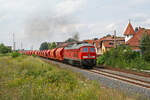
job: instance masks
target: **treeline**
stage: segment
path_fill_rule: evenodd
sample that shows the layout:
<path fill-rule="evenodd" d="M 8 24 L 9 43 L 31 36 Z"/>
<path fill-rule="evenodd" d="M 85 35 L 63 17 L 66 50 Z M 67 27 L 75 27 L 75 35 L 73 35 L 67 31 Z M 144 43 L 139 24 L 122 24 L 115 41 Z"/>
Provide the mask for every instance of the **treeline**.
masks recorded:
<path fill-rule="evenodd" d="M 11 52 L 11 48 L 8 47 L 3 44 L 0 44 L 0 54 L 5 54 Z"/>
<path fill-rule="evenodd" d="M 40 50 L 46 50 L 56 48 L 56 43 L 54 42 L 50 43 L 46 42 L 43 42 L 40 46 Z"/>
<path fill-rule="evenodd" d="M 135 51 L 133 51 L 130 47 L 125 45 L 121 45 L 106 52 L 101 56 L 98 58 L 97 63 L 102 65 L 106 65 L 114 67 L 127 69 L 131 69 L 142 70 L 140 69 L 146 70 L 150 70 L 150 36 L 146 33 L 144 33 L 144 34 L 141 41 L 140 42 L 140 50 L 139 52 Z"/>

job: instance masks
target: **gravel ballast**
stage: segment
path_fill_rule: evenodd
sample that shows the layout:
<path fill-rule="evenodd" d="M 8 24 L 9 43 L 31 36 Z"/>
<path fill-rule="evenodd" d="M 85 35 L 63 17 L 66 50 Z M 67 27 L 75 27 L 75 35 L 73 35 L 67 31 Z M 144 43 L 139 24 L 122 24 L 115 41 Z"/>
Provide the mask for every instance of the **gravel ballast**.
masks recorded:
<path fill-rule="evenodd" d="M 70 65 L 54 61 L 50 60 L 45 60 L 48 61 L 53 64 L 58 64 L 61 68 L 65 68 L 70 69 L 74 72 L 76 72 L 80 73 L 87 78 L 91 80 L 95 80 L 99 82 L 102 85 L 106 87 L 112 88 L 118 90 L 120 90 L 128 94 L 128 95 L 132 95 L 130 96 L 137 94 L 141 97 L 141 99 L 142 100 L 142 98 L 145 98 L 145 97 L 150 100 L 150 89 L 142 87 L 137 85 L 132 85 L 134 84 L 129 83 L 119 80 L 115 79 L 102 75 L 91 72 L 84 70 L 81 69 Z M 142 79 L 147 81 L 149 81 L 148 77 L 147 79 Z M 131 75 L 131 76 L 136 77 L 135 75 Z M 119 71 L 118 74 L 120 74 Z M 141 76 L 140 78 L 142 78 Z"/>
<path fill-rule="evenodd" d="M 117 71 L 114 71 L 106 69 L 100 69 L 100 70 L 112 73 L 119 75 L 121 75 L 134 78 L 137 79 L 144 81 L 146 81 L 150 82 L 150 76 L 149 78 L 147 77 L 140 76 L 128 73 L 121 72 Z"/>

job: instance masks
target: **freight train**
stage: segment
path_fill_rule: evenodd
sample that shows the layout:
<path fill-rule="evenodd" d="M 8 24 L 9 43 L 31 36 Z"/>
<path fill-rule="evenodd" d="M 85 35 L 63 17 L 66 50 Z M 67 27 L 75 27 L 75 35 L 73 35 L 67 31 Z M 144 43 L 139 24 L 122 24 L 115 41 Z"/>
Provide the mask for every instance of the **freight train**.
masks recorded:
<path fill-rule="evenodd" d="M 64 47 L 56 48 L 50 50 L 34 51 L 20 51 L 18 52 L 26 55 L 34 55 L 50 59 L 55 60 L 62 62 L 72 64 L 70 65 L 75 65 L 79 66 L 83 68 L 91 68 L 96 65 L 96 54 L 95 47 L 93 45 L 86 43 L 72 43 L 74 44 L 70 44 Z"/>

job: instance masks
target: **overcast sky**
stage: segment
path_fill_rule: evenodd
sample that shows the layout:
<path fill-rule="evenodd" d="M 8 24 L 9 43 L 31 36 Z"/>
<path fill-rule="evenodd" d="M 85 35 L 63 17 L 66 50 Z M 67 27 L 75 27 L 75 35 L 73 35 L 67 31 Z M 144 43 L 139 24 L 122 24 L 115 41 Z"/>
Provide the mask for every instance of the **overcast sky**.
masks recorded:
<path fill-rule="evenodd" d="M 38 49 L 41 42 L 47 41 L 48 42 L 59 41 L 63 41 L 72 36 L 78 32 L 81 40 L 86 39 L 99 38 L 108 34 L 113 34 L 113 30 L 117 30 L 117 35 L 122 36 L 130 18 L 133 27 L 139 26 L 147 28 L 150 28 L 150 0 L 0 0 L 0 43 L 3 43 L 7 45 L 12 45 L 12 34 L 15 33 L 15 39 L 17 48 L 21 48 L 21 41 L 24 48 L 29 49 L 32 45 L 34 49 Z"/>

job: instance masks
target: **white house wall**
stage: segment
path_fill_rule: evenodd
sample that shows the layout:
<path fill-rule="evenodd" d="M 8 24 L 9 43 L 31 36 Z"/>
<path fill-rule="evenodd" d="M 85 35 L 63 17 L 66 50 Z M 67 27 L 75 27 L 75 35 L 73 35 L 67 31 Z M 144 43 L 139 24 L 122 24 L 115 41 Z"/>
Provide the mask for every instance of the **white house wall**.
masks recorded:
<path fill-rule="evenodd" d="M 128 35 L 126 36 L 125 37 L 125 42 L 126 42 L 132 38 L 134 36 L 132 35 Z"/>

